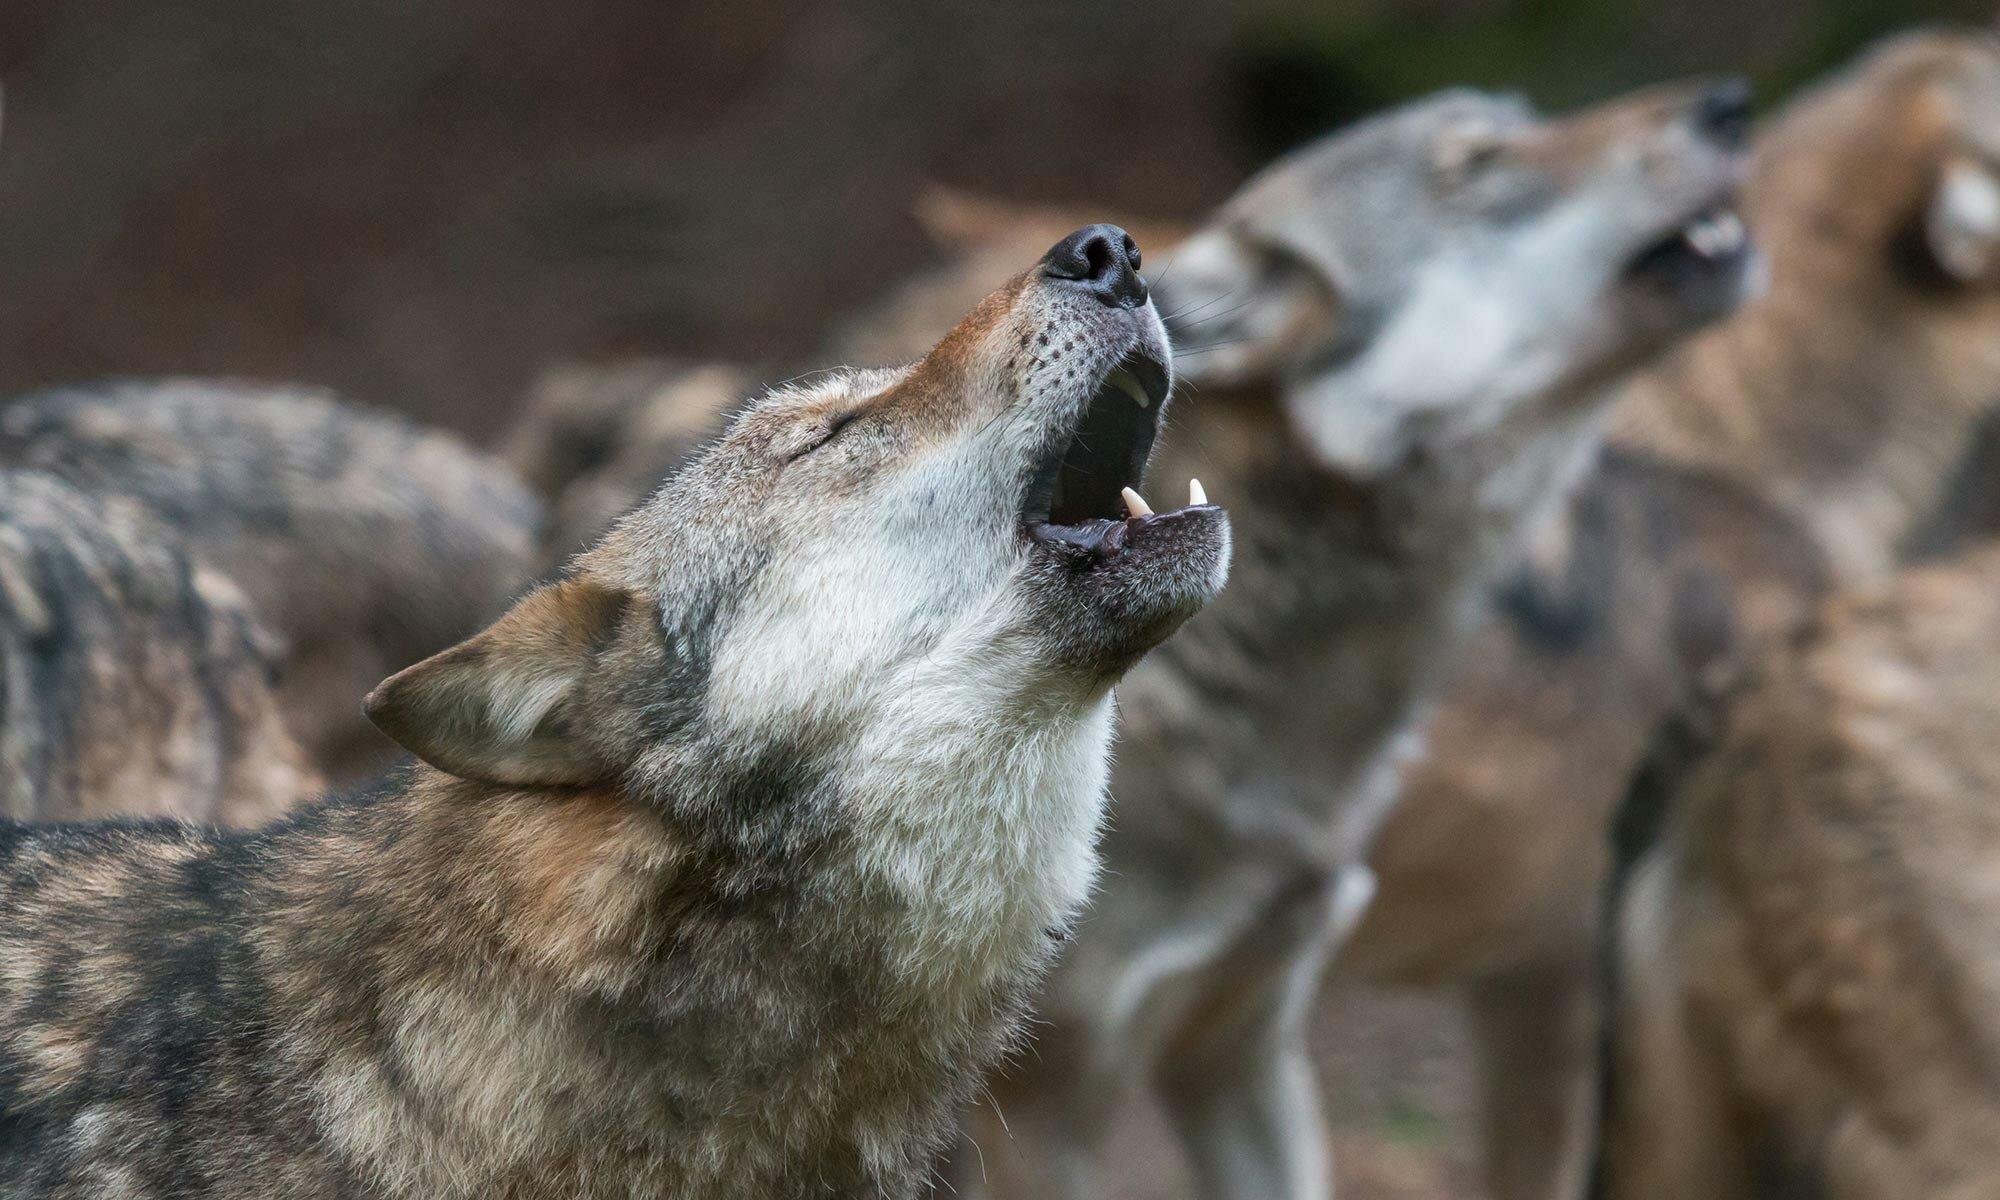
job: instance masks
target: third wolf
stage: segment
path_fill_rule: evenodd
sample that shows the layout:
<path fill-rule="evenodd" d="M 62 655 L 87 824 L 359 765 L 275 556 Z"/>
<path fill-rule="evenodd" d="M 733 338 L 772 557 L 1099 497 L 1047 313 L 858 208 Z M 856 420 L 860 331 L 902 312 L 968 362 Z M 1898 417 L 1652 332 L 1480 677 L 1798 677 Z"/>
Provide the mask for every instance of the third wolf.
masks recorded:
<path fill-rule="evenodd" d="M 1662 719 L 1674 721 L 1764 644 L 1787 634 L 1816 595 L 1876 579 L 1910 552 L 1949 542 L 1950 527 L 1981 516 L 1992 467 L 1958 467 L 2000 395 L 2000 42 L 1988 33 L 1935 30 L 1897 37 L 1795 100 L 1756 135 L 1743 207 L 1771 259 L 1769 286 L 1756 302 L 1663 361 L 1621 399 L 1602 461 L 1520 570 L 1510 570 L 1466 655 L 1434 705 L 1423 759 L 1413 766 L 1374 856 L 1382 892 L 1336 964 L 1342 972 L 1465 989 L 1486 1068 L 1486 1111 L 1500 1198 L 1578 1195 L 1595 1123 L 1598 892 L 1607 874 L 1608 828 Z"/>
<path fill-rule="evenodd" d="M 0 462 L 42 470 L 93 494 L 133 497 L 175 530 L 198 560 L 234 580 L 281 643 L 281 697 L 291 726 L 325 773 L 338 781 L 358 779 L 385 764 L 393 748 L 360 717 L 360 699 L 374 683 L 397 666 L 445 648 L 497 615 L 534 572 L 543 508 L 507 466 L 444 433 L 304 387 L 190 379 L 118 382 L 52 390 L 14 400 L 0 415 Z"/>
<path fill-rule="evenodd" d="M 80 820 L 118 814 L 167 815 L 218 825 L 257 825 L 320 784 L 284 721 L 273 683 L 274 643 L 234 583 L 193 559 L 173 530 L 129 498 L 88 494 L 37 471 L 0 470 L 0 814 L 15 820 Z"/>

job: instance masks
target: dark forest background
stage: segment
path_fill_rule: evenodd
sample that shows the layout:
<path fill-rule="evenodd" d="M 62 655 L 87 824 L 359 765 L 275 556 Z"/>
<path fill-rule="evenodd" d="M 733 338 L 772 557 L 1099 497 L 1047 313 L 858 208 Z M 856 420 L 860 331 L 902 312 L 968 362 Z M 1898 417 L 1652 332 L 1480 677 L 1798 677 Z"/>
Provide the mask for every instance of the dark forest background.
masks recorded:
<path fill-rule="evenodd" d="M 927 180 L 1015 199 L 1087 203 L 1112 219 L 1191 216 L 1216 202 L 1271 154 L 1348 118 L 1452 82 L 1514 87 L 1557 107 L 1658 78 L 1727 71 L 1749 74 L 1767 104 L 1884 31 L 1925 19 L 1989 20 L 1989 6 L 1956 3 L 1510 0 L 1385 0 L 1252 2 L 758 0 L 676 5 L 652 0 L 6 0 L 0 7 L 0 77 L 7 101 L 0 145 L 0 390 L 114 374 L 209 373 L 322 382 L 487 435 L 535 375 L 551 360 L 665 352 L 777 363 L 808 357 L 825 326 L 934 256 L 909 211 Z"/>

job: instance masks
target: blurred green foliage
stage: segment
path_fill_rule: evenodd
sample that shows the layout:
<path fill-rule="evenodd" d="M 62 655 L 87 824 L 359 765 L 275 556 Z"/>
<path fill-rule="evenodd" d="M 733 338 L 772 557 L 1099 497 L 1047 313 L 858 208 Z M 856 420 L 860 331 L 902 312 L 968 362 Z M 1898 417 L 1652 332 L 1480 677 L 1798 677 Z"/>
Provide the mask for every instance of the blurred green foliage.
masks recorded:
<path fill-rule="evenodd" d="M 1434 1148 L 1448 1141 L 1454 1135 L 1452 1125 L 1444 1116 L 1420 1104 L 1405 1100 L 1396 1100 L 1391 1103 L 1381 1119 L 1381 1133 L 1386 1140 L 1399 1145 L 1420 1149 Z"/>
<path fill-rule="evenodd" d="M 1253 160 L 1262 161 L 1335 125 L 1413 96 L 1460 83 L 1522 92 L 1551 109 L 1583 103 L 1640 84 L 1687 75 L 1737 74 L 1749 77 L 1765 105 L 1841 63 L 1883 34 L 1924 22 L 1991 22 L 1995 6 L 1963 0 L 1687 0 L 1665 4 L 1636 0 L 1344 0 L 1340 4 L 1280 2 L 1255 5 L 1238 24 L 1226 64 L 1239 129 Z"/>

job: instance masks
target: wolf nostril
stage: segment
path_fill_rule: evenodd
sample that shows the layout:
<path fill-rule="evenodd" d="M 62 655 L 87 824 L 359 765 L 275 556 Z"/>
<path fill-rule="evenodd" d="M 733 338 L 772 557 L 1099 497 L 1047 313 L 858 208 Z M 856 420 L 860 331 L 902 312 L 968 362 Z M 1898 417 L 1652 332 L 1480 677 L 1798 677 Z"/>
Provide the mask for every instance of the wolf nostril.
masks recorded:
<path fill-rule="evenodd" d="M 1095 280 L 1106 276 L 1113 268 L 1113 248 L 1105 238 L 1100 236 L 1089 239 L 1085 244 L 1082 251 L 1087 265 L 1087 278 Z"/>
<path fill-rule="evenodd" d="M 1147 286 L 1138 273 L 1141 257 L 1137 244 L 1126 231 L 1114 225 L 1102 224 L 1081 228 L 1058 242 L 1044 257 L 1040 273 L 1048 279 L 1083 288 L 1108 305 L 1136 308 L 1147 301 Z"/>
<path fill-rule="evenodd" d="M 1751 123 L 1753 93 L 1748 83 L 1739 79 L 1731 79 L 1715 85 L 1702 94 L 1694 103 L 1691 118 L 1696 129 L 1724 146 L 1736 149 L 1747 141 Z"/>

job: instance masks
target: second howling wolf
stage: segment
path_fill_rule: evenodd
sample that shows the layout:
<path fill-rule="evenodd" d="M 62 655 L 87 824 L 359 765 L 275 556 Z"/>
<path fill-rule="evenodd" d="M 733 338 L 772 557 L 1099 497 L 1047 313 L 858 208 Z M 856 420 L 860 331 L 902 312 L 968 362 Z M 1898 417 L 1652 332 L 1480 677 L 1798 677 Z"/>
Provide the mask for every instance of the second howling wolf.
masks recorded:
<path fill-rule="evenodd" d="M 1153 1083 L 1184 1142 L 1206 1196 L 1323 1196 L 1329 1183 L 1305 1027 L 1328 951 L 1367 901 L 1371 878 L 1360 864 L 1387 797 L 1399 736 L 1463 634 L 1488 573 L 1592 449 L 1608 385 L 1740 300 L 1754 260 L 1730 203 L 1743 163 L 1747 92 L 1727 85 L 1653 90 L 1554 121 L 1509 98 L 1454 92 L 1364 122 L 1268 169 L 1169 256 L 1161 304 L 1181 316 L 1180 360 L 1199 389 L 1181 405 L 1161 465 L 1200 477 L 1230 500 L 1239 541 L 1232 589 L 1126 681 L 1105 885 L 1043 996 L 1038 1051 L 994 1090 L 1012 1131 L 979 1140 L 990 1177 L 1009 1185 L 1027 1157 L 1056 1177 L 1012 1194 L 1097 1196 L 1092 1166 L 1130 1083 Z"/>
<path fill-rule="evenodd" d="M 1230 541 L 1222 510 L 1204 503 L 1153 515 L 1135 493 L 1170 387 L 1165 336 L 1124 233 L 1100 225 L 1079 231 L 987 301 L 917 365 L 837 374 L 768 397 L 576 565 L 476 637 L 394 676 L 369 697 L 370 716 L 424 763 L 372 794 L 313 806 L 267 829 L 235 836 L 177 823 L 0 827 L 0 1196 L 151 1200 L 723 1198 L 912 1198 L 981 1070 L 1013 1038 L 1024 1003 L 1093 881 L 1115 680 L 1220 589 Z"/>

